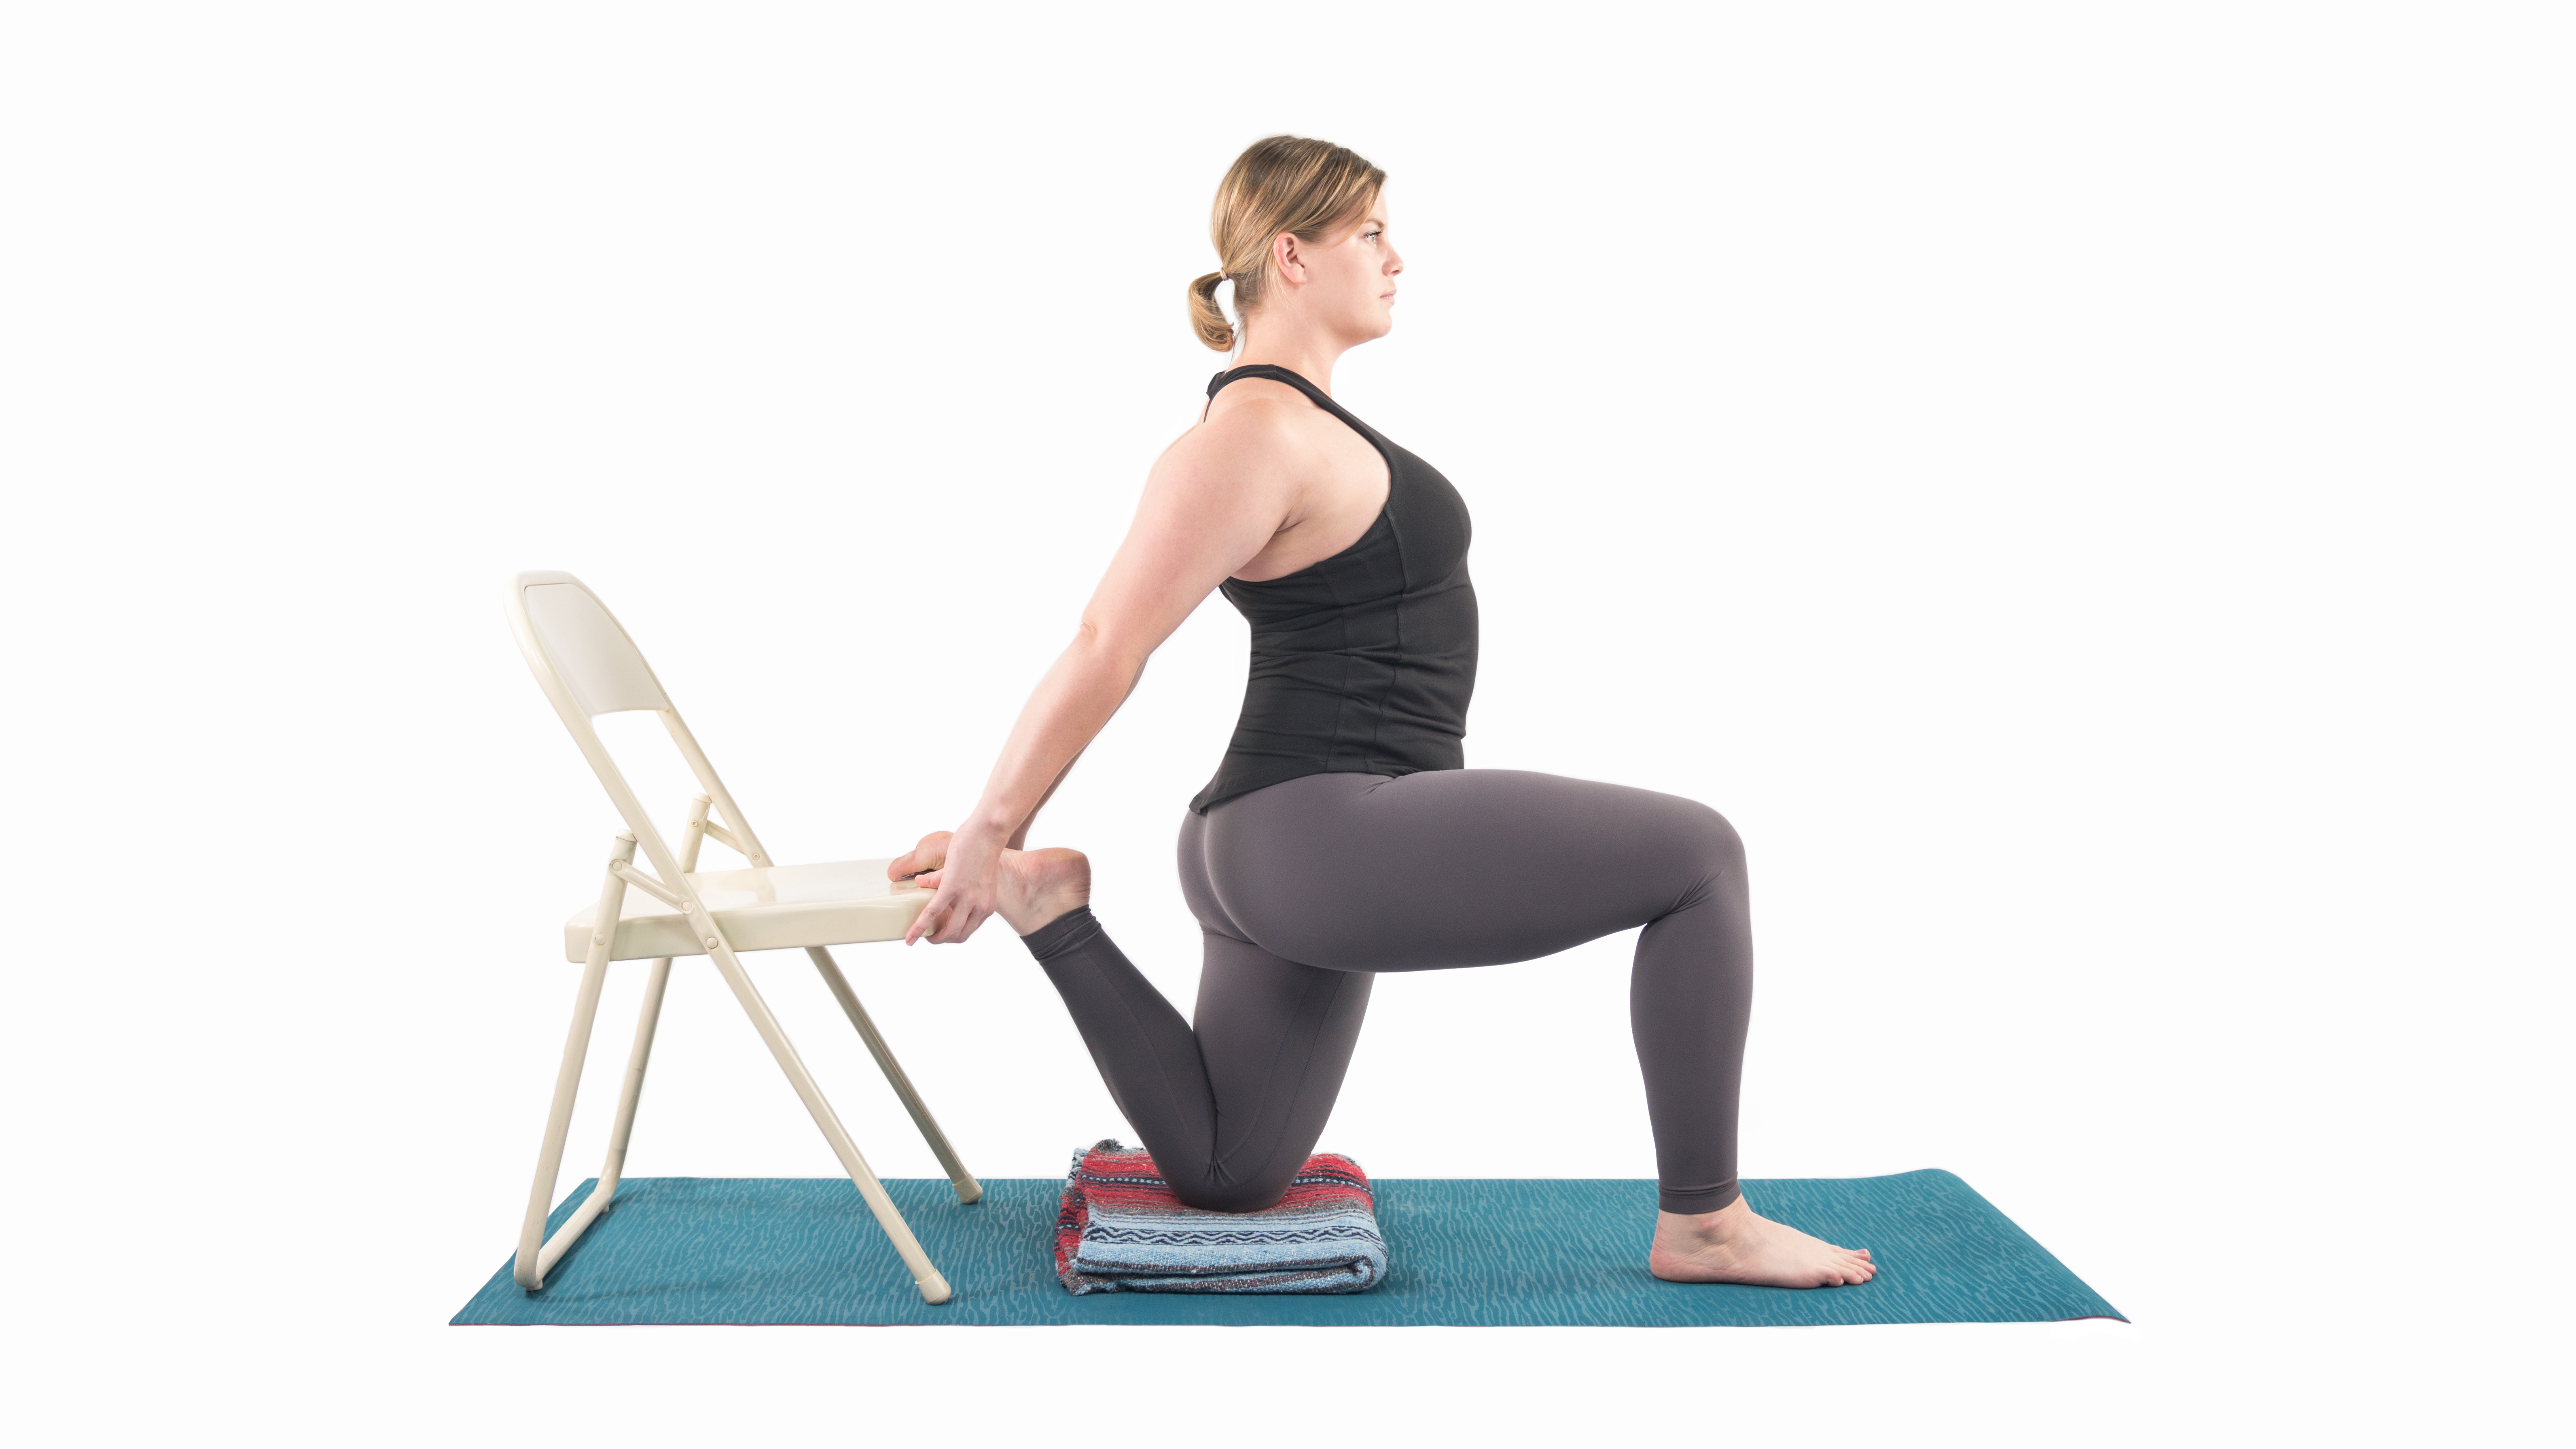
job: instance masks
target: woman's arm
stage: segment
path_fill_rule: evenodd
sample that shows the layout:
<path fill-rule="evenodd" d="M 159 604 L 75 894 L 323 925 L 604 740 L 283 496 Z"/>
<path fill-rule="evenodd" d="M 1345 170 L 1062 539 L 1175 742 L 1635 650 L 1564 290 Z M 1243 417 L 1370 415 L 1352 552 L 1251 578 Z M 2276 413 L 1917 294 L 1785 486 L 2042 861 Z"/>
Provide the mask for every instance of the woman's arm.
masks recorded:
<path fill-rule="evenodd" d="M 945 943 L 965 940 L 992 912 L 998 853 L 1023 839 L 1029 821 L 1132 690 L 1148 657 L 1219 583 L 1249 562 L 1288 523 L 1298 495 L 1296 451 L 1279 408 L 1259 402 L 1237 407 L 1193 429 L 1167 450 L 1151 472 L 1131 527 L 1082 615 L 1077 634 L 1039 683 L 1020 714 L 973 812 L 943 844 L 936 835 L 889 868 L 892 875 L 919 873 L 937 892 L 905 938 Z"/>

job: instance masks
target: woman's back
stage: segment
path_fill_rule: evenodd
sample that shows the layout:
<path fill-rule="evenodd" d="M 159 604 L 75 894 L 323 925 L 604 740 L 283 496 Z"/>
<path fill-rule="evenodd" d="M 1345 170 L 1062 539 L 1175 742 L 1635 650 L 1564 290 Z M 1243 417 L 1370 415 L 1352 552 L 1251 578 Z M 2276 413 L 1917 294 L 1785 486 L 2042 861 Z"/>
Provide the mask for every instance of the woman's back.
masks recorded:
<path fill-rule="evenodd" d="M 1438 471 L 1362 423 L 1301 376 L 1284 368 L 1252 365 L 1216 375 L 1209 387 L 1212 398 L 1229 383 L 1254 377 L 1292 386 L 1365 440 L 1384 460 L 1388 480 L 1383 504 L 1355 542 L 1303 568 L 1267 580 L 1227 579 L 1221 589 L 1253 628 L 1249 676 L 1239 724 L 1215 776 L 1191 804 L 1196 812 L 1269 785 L 1319 773 L 1402 774 L 1463 767 L 1462 741 L 1477 659 L 1477 610 L 1466 562 L 1472 529 L 1463 499 Z"/>

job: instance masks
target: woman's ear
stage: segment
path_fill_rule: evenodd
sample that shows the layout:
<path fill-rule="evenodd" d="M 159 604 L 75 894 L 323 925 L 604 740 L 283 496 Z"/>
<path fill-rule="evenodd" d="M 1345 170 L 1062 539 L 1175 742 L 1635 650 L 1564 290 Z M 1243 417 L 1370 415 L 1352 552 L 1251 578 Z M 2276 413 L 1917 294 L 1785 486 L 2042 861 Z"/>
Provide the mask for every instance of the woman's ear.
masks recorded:
<path fill-rule="evenodd" d="M 1308 279 L 1300 242 L 1293 233 L 1283 232 L 1274 238 L 1272 249 L 1275 271 L 1281 280 L 1294 284 L 1302 284 Z"/>

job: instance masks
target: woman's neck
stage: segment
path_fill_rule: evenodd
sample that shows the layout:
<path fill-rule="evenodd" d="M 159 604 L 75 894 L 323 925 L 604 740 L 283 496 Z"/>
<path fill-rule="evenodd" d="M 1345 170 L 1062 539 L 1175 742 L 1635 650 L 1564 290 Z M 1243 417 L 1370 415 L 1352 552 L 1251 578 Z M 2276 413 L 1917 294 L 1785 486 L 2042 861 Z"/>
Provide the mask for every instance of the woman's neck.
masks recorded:
<path fill-rule="evenodd" d="M 1294 372 L 1329 396 L 1332 390 L 1331 373 L 1339 357 L 1348 347 L 1311 334 L 1302 336 L 1292 330 L 1276 334 L 1266 330 L 1257 337 L 1247 327 L 1244 345 L 1234 366 L 1272 365 Z"/>

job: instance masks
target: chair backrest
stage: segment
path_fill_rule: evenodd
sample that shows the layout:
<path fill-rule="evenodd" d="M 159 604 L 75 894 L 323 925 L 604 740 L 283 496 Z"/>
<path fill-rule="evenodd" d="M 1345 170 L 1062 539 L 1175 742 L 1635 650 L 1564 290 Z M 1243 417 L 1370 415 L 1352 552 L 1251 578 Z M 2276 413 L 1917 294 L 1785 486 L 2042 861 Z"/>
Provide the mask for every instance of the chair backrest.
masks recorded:
<path fill-rule="evenodd" d="M 533 646 L 532 665 L 540 654 L 585 717 L 622 711 L 669 709 L 670 701 L 635 644 L 596 596 L 572 575 L 552 572 L 529 572 L 514 579 L 515 619 L 524 618 L 526 626 L 520 635 L 523 650 Z M 539 669 L 541 684 L 549 669 Z"/>
<path fill-rule="evenodd" d="M 591 590 L 568 572 L 529 571 L 515 577 L 509 587 L 508 614 L 520 647 L 539 683 L 661 880 L 675 889 L 686 889 L 683 867 L 653 825 L 590 721 L 597 715 L 635 710 L 656 711 L 700 786 L 709 795 L 755 867 L 773 864 L 630 636 Z"/>

